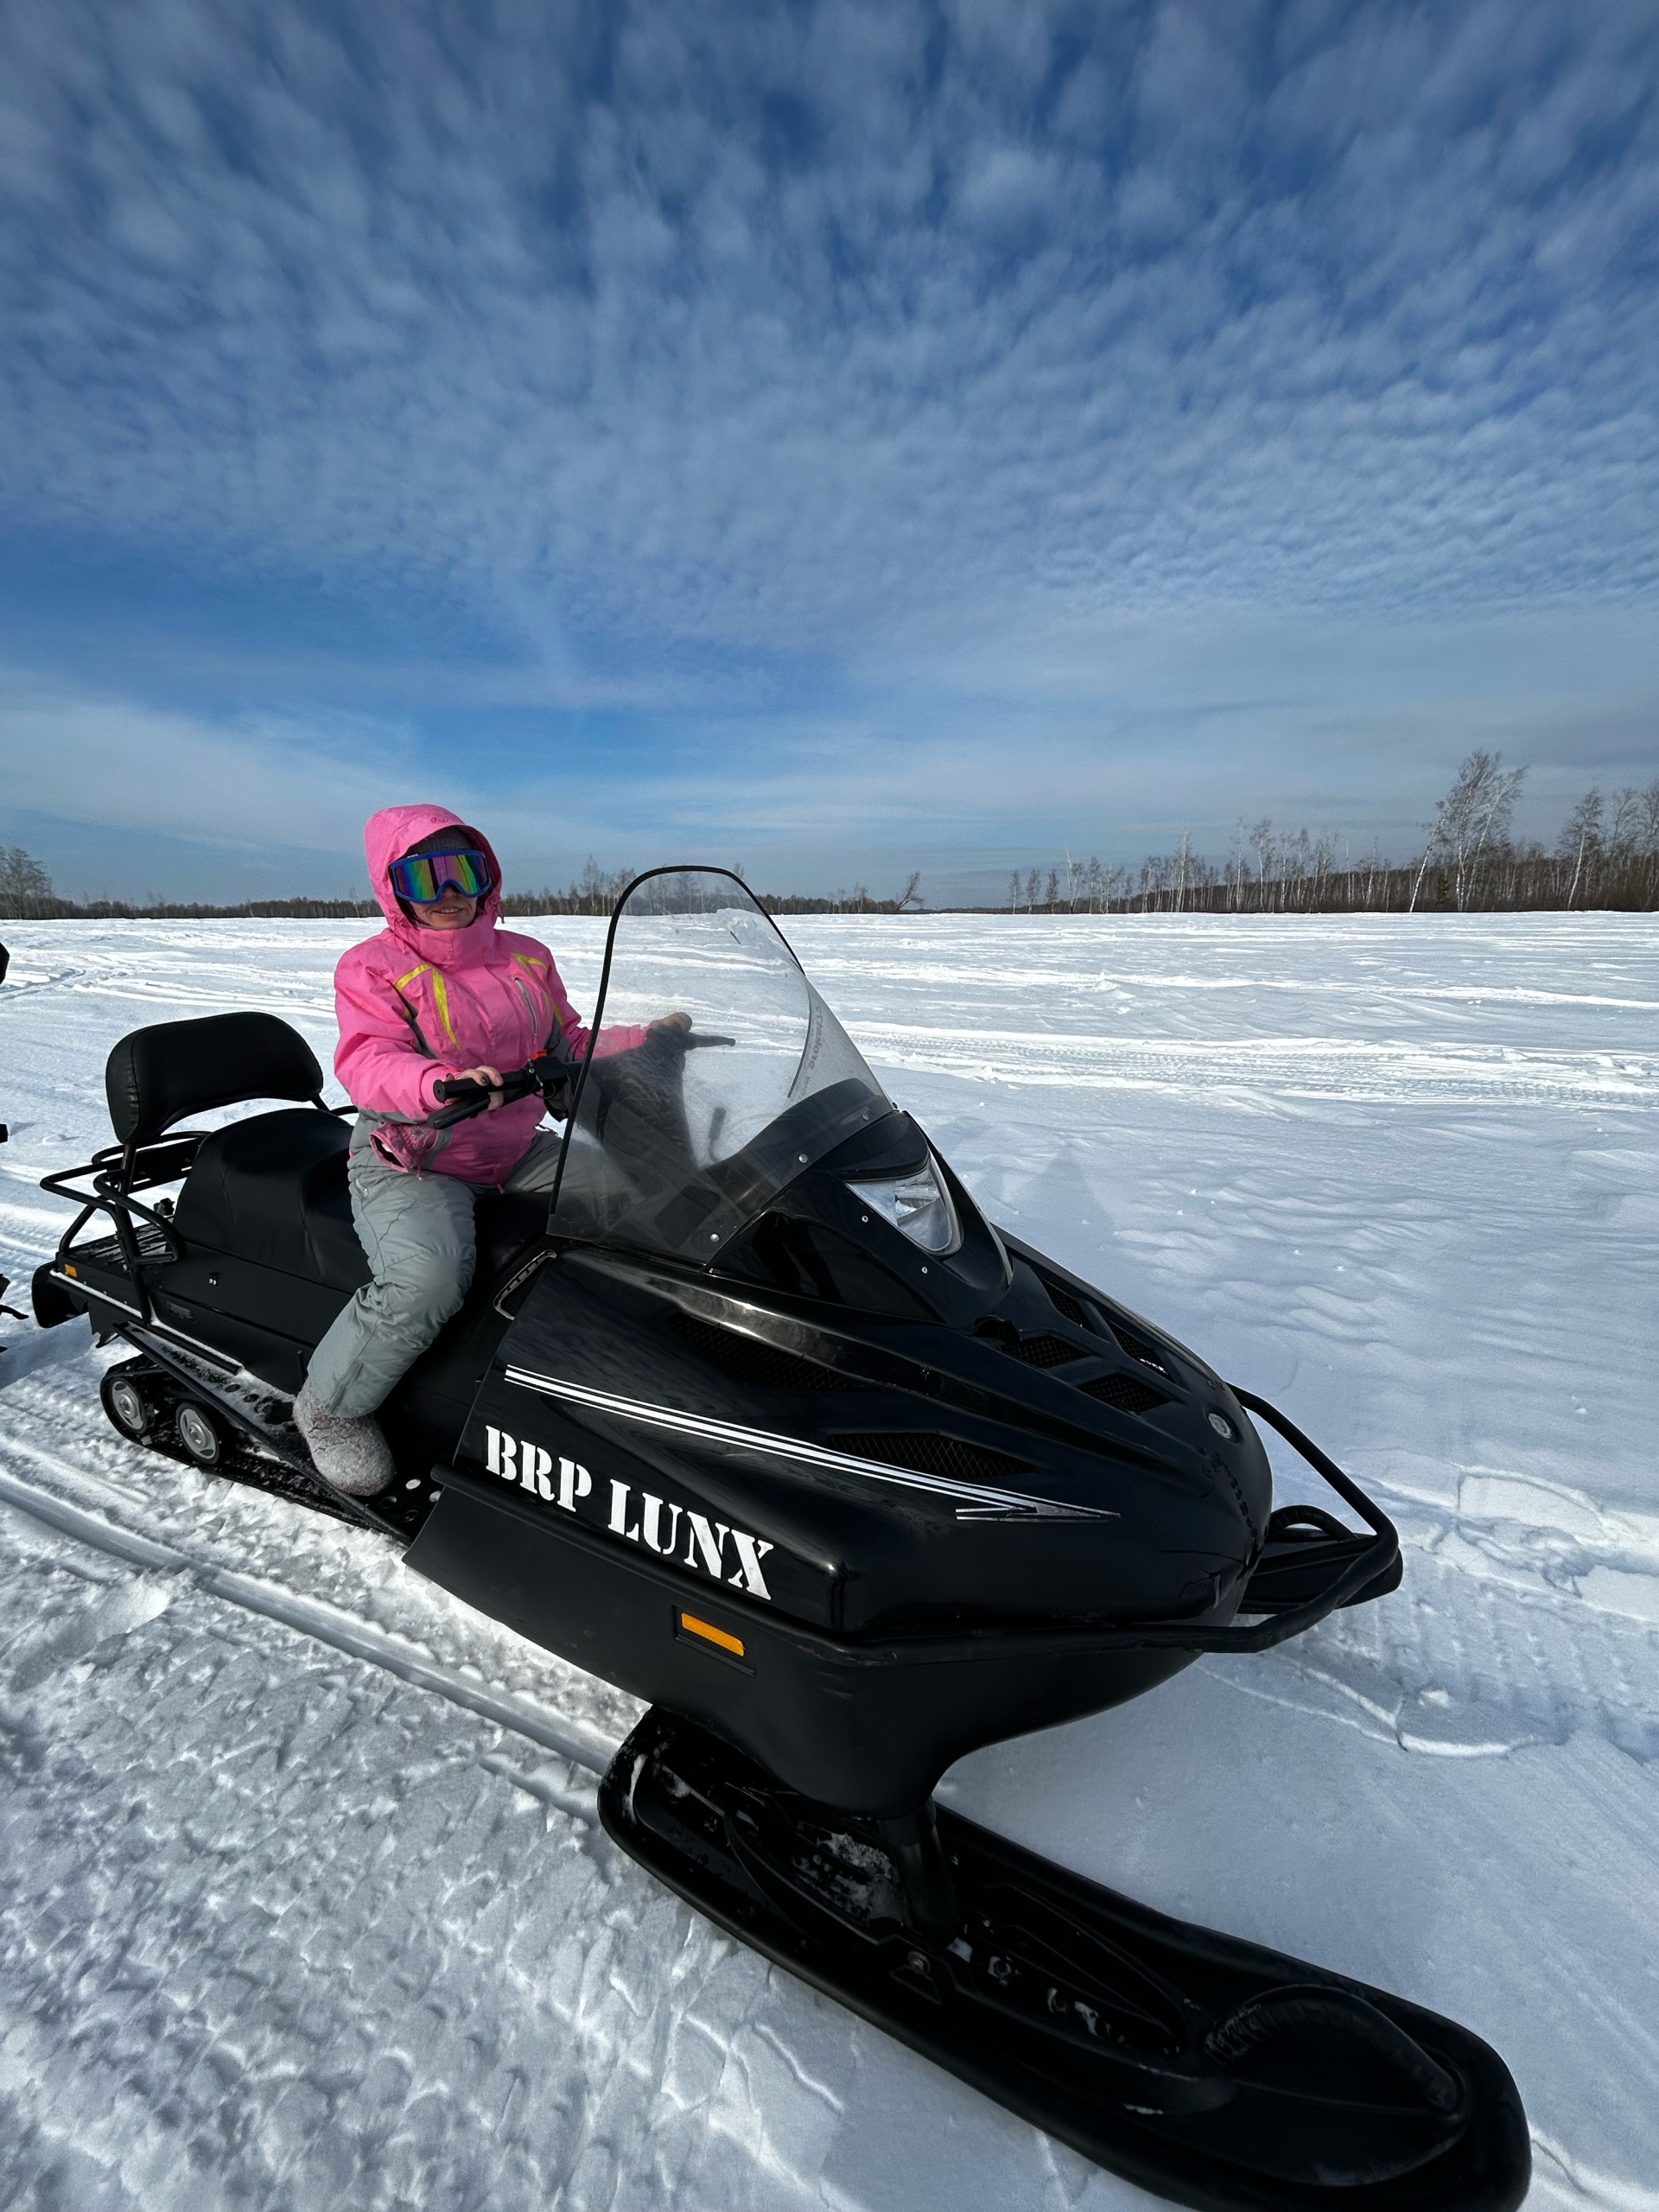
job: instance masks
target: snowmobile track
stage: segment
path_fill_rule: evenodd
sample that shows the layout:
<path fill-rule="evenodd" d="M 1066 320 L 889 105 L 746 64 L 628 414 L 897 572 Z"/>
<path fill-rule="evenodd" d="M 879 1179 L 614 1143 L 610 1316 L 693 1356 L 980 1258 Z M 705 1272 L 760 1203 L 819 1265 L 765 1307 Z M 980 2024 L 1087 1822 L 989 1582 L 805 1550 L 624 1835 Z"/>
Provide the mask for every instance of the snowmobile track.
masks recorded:
<path fill-rule="evenodd" d="M 531 1711 L 514 1700 L 497 1696 L 375 1630 L 310 1600 L 276 1590 L 270 1585 L 190 1556 L 177 1548 L 126 1529 L 19 1480 L 13 1473 L 0 1473 L 0 1501 L 72 1541 L 122 1560 L 141 1571 L 182 1576 L 211 1597 L 266 1618 L 426 1690 L 599 1776 L 616 1746 Z"/>

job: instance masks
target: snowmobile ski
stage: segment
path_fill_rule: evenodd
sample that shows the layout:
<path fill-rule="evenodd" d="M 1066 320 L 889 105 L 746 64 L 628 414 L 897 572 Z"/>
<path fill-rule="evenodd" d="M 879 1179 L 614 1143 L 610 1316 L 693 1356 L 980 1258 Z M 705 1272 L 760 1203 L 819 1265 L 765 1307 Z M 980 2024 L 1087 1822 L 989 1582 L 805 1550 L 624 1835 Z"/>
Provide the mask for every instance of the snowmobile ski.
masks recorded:
<path fill-rule="evenodd" d="M 910 1825 L 861 1819 L 779 1789 L 763 1770 L 703 1729 L 653 1708 L 618 1751 L 600 1789 L 601 1820 L 613 1841 L 715 1923 L 1088 2158 L 1147 2189 L 1205 2212 L 1347 2207 L 1363 2212 L 1512 2212 L 1529 2177 L 1529 2135 L 1518 2094 L 1503 2062 L 1478 2037 L 1431 2012 L 1280 1953 L 1172 1919 L 1059 1867 L 940 1806 Z"/>

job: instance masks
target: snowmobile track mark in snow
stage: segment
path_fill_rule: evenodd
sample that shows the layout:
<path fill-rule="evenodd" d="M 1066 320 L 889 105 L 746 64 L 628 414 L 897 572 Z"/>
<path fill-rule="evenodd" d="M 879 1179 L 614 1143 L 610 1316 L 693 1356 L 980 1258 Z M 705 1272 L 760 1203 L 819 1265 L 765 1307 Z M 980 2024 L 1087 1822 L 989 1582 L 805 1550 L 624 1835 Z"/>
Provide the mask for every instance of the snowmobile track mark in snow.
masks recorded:
<path fill-rule="evenodd" d="M 20 1480 L 15 1474 L 0 1471 L 0 1501 L 76 1543 L 117 1559 L 142 1573 L 162 1573 L 184 1578 L 210 1596 L 278 1624 L 438 1696 L 598 1776 L 604 1772 L 614 1748 L 575 1728 L 532 1712 L 514 1700 L 494 1694 L 372 1627 L 319 1603 L 192 1557 L 176 1548 L 119 1526 Z"/>

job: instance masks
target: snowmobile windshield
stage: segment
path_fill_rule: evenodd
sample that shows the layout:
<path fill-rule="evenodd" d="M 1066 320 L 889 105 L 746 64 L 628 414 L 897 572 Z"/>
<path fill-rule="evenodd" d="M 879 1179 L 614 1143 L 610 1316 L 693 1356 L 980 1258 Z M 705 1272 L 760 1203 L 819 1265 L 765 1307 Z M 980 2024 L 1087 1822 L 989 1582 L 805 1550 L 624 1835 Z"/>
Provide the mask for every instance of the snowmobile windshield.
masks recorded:
<path fill-rule="evenodd" d="M 859 1052 L 812 986 L 782 935 L 736 876 L 715 869 L 658 871 L 639 878 L 622 896 L 612 919 L 591 1050 L 567 1135 L 551 1226 L 560 1235 L 630 1245 L 707 1263 L 793 1179 L 892 1107 Z M 644 1041 L 616 1050 L 618 1033 L 630 1025 L 649 1025 Z"/>

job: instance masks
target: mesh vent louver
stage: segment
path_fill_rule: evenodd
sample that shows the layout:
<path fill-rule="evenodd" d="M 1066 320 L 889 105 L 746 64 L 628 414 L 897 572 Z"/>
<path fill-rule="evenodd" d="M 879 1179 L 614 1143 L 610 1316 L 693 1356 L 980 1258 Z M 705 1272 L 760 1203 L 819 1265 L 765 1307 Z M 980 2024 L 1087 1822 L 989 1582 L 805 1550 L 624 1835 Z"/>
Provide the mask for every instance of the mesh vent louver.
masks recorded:
<path fill-rule="evenodd" d="M 1137 1376 L 1119 1372 L 1092 1379 L 1077 1386 L 1084 1393 L 1120 1412 L 1140 1414 L 1170 1402 L 1166 1395 Z"/>
<path fill-rule="evenodd" d="M 1049 1300 L 1064 1318 L 1079 1328 L 1092 1329 L 1092 1325 L 1081 1303 L 1071 1293 L 1046 1276 L 1040 1279 Z"/>
<path fill-rule="evenodd" d="M 1171 1377 L 1171 1370 L 1163 1355 L 1152 1344 L 1120 1325 L 1114 1322 L 1113 1331 L 1124 1351 L 1141 1363 L 1167 1377 Z"/>
<path fill-rule="evenodd" d="M 1053 1333 L 1044 1333 L 1002 1343 L 1001 1348 L 1011 1356 L 1031 1366 L 1045 1370 L 1089 1357 L 1086 1349 Z"/>
<path fill-rule="evenodd" d="M 737 1381 L 757 1387 L 811 1391 L 838 1390 L 859 1386 L 831 1368 L 681 1312 L 672 1317 L 671 1326 L 701 1355 Z"/>
<path fill-rule="evenodd" d="M 824 1440 L 832 1448 L 864 1459 L 961 1481 L 998 1481 L 1034 1471 L 1031 1464 L 991 1448 L 931 1432 L 836 1434 Z"/>

